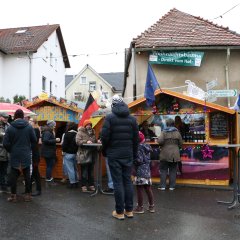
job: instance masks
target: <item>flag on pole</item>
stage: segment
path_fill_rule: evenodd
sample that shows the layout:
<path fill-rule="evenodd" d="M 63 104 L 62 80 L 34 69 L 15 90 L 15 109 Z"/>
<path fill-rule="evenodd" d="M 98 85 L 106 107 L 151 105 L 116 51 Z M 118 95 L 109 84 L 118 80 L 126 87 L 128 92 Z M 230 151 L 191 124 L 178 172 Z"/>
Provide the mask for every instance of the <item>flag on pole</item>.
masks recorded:
<path fill-rule="evenodd" d="M 152 106 L 154 104 L 155 100 L 155 96 L 154 94 L 155 90 L 159 88 L 161 90 L 160 86 L 159 85 L 155 75 L 150 64 L 148 64 L 148 68 L 146 80 L 145 89 L 144 97 L 146 98 L 146 102 L 148 106 Z"/>
<path fill-rule="evenodd" d="M 83 122 L 87 119 L 90 119 L 91 115 L 96 111 L 100 108 L 99 107 L 97 103 L 91 94 L 92 93 L 90 93 L 83 113 L 82 116 L 81 120 L 79 122 L 78 127 L 83 126 Z"/>
<path fill-rule="evenodd" d="M 233 107 L 230 108 L 233 109 L 236 111 L 240 111 L 240 93 L 238 97 L 239 98 L 237 98 L 235 103 Z"/>

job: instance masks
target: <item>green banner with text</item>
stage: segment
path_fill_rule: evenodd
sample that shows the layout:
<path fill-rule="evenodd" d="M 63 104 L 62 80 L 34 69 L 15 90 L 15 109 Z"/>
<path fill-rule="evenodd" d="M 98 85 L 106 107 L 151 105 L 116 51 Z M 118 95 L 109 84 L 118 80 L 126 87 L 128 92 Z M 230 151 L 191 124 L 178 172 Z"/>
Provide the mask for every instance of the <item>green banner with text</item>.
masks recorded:
<path fill-rule="evenodd" d="M 171 65 L 190 66 L 195 66 L 200 67 L 204 54 L 204 52 L 188 51 L 156 51 L 149 55 L 149 63 L 152 64 L 160 64 Z"/>

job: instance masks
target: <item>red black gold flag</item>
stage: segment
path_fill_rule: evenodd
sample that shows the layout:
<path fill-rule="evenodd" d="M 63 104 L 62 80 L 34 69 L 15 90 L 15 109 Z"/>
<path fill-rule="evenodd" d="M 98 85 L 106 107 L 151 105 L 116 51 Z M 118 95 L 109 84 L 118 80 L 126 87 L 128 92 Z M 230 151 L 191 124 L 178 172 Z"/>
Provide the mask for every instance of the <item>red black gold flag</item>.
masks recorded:
<path fill-rule="evenodd" d="M 90 94 L 85 107 L 81 120 L 79 122 L 78 127 L 83 126 L 83 122 L 87 119 L 90 119 L 91 115 L 96 111 L 100 108 L 99 107 L 97 103 L 91 94 L 90 92 Z"/>

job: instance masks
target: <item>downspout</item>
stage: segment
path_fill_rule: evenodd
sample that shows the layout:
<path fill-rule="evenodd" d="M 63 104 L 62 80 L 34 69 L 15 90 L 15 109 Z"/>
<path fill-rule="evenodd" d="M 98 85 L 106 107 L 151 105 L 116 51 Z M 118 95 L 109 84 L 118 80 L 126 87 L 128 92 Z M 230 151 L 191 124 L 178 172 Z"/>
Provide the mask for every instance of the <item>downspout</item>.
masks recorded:
<path fill-rule="evenodd" d="M 229 66 L 230 52 L 230 48 L 227 48 L 227 55 L 226 59 L 225 72 L 226 88 L 228 91 L 229 89 Z M 230 97 L 228 97 L 227 102 L 229 109 L 230 107 Z"/>
<path fill-rule="evenodd" d="M 133 100 L 136 100 L 136 95 L 137 97 L 136 91 L 137 93 L 136 86 L 136 71 L 135 56 L 135 49 L 136 48 L 132 47 L 132 70 L 134 83 L 133 84 Z"/>
<path fill-rule="evenodd" d="M 27 55 L 29 59 L 29 101 L 31 101 L 31 97 L 32 83 L 32 59 L 29 52 L 28 50 Z"/>

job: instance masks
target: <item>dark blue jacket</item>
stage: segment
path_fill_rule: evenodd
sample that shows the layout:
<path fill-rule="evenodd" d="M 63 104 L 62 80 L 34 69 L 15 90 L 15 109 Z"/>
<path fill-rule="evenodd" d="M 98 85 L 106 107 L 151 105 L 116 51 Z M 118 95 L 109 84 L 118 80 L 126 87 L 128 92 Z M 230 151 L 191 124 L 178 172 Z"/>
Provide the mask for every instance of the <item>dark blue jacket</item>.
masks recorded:
<path fill-rule="evenodd" d="M 6 132 L 6 134 L 3 141 L 3 144 L 6 149 L 10 154 L 10 166 L 14 168 L 25 168 L 30 166 L 31 162 L 31 151 L 32 153 L 31 146 L 32 144 L 36 144 L 37 140 L 36 136 L 32 127 L 26 120 L 22 119 L 17 119 L 11 123 Z"/>
<path fill-rule="evenodd" d="M 56 139 L 53 133 L 53 131 L 50 127 L 46 126 L 42 128 L 42 143 L 41 152 L 41 156 L 45 158 L 56 158 Z"/>
<path fill-rule="evenodd" d="M 108 157 L 108 161 L 122 161 L 132 164 L 133 159 L 137 158 L 138 144 L 139 140 L 138 131 L 138 126 L 135 118 L 130 115 L 128 107 L 124 102 L 113 104 L 112 109 L 112 113 L 106 116 L 102 129 L 101 136 L 102 145 L 102 149 L 103 155 Z"/>

